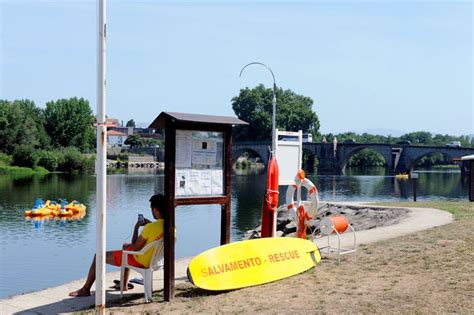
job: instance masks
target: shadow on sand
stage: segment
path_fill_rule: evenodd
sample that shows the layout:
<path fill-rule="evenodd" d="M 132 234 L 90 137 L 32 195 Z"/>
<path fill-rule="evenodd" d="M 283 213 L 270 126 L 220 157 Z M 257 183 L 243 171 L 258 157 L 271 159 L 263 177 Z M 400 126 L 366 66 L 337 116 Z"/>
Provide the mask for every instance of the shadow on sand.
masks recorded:
<path fill-rule="evenodd" d="M 74 312 L 83 312 L 94 311 L 95 301 L 95 292 L 92 292 L 91 296 L 72 298 L 68 297 L 62 300 L 49 304 L 33 308 L 19 312 L 14 313 L 16 314 L 54 314 Z M 123 298 L 120 297 L 120 293 L 115 290 L 106 290 L 106 301 L 107 307 L 118 306 L 126 306 L 132 301 L 140 299 L 143 299 L 143 303 L 145 303 L 143 298 L 144 296 L 143 292 L 129 293 L 124 294 Z M 134 303 L 135 306 L 138 303 Z"/>

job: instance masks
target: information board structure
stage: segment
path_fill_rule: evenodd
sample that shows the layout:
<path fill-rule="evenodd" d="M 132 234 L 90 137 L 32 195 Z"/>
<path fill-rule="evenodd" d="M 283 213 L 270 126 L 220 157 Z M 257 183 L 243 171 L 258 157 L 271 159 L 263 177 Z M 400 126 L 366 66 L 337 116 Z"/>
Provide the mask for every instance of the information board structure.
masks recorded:
<path fill-rule="evenodd" d="M 285 131 L 280 131 L 276 128 L 276 137 L 277 137 L 275 153 L 278 161 L 279 171 L 279 185 L 292 185 L 295 183 L 294 179 L 297 173 L 302 168 L 302 131 L 295 132 Z"/>
<path fill-rule="evenodd" d="M 163 112 L 150 124 L 149 128 L 165 130 L 165 162 L 164 191 L 167 202 L 167 211 L 164 224 L 164 300 L 169 301 L 174 297 L 175 261 L 174 239 L 175 223 L 175 207 L 182 205 L 207 204 L 221 204 L 221 223 L 220 244 L 230 243 L 230 218 L 231 200 L 230 183 L 232 167 L 232 125 L 246 125 L 247 123 L 234 117 L 204 115 L 168 112 Z"/>

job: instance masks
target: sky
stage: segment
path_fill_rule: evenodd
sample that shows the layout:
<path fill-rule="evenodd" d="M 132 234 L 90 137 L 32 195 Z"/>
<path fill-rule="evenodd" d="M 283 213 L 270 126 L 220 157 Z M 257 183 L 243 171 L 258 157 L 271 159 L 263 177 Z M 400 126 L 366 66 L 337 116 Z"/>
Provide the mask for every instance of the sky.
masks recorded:
<path fill-rule="evenodd" d="M 163 111 L 233 116 L 231 100 L 241 89 L 262 84 L 270 88 L 273 82 L 270 72 L 262 66 L 251 66 L 239 77 L 243 65 L 256 61 L 264 63 L 273 70 L 277 86 L 313 98 L 313 109 L 319 117 L 321 133 L 367 132 L 398 136 L 406 132 L 419 131 L 455 135 L 474 134 L 473 85 L 473 20 L 474 6 L 472 1 L 185 1 L 126 1 L 108 0 L 107 5 L 107 115 L 125 122 L 130 119 L 147 125 Z M 0 0 L 0 99 L 32 99 L 39 107 L 45 107 L 46 102 L 63 98 L 83 97 L 89 100 L 92 109 L 96 113 L 97 37 L 97 1 Z"/>

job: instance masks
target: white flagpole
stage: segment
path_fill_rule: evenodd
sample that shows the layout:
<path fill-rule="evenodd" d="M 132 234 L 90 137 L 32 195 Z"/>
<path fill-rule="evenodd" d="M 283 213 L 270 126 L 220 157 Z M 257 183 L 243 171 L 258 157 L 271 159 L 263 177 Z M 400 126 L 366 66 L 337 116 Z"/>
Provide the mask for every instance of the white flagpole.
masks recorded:
<path fill-rule="evenodd" d="M 106 0 L 98 0 L 98 53 L 97 76 L 97 125 L 96 186 L 96 196 L 97 200 L 96 211 L 96 286 L 95 301 L 97 313 L 101 314 L 105 313 L 105 308 L 106 304 L 105 297 L 105 258 L 106 236 L 106 172 L 107 128 L 105 124 L 106 86 Z"/>

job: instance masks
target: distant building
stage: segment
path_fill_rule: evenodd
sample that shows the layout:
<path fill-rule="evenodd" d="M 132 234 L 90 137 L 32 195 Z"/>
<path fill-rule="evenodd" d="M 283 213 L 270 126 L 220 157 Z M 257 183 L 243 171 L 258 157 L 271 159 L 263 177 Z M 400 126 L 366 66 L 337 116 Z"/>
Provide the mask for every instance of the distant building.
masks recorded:
<path fill-rule="evenodd" d="M 119 120 L 115 118 L 106 118 L 106 124 L 109 129 L 112 128 L 118 127 L 119 125 Z"/>
<path fill-rule="evenodd" d="M 148 128 L 144 128 L 124 127 L 116 127 L 111 130 L 116 131 L 126 134 L 128 136 L 129 136 L 133 134 L 137 134 L 142 138 L 144 138 L 163 139 L 162 135 L 158 133 L 157 134 L 155 129 Z"/>
<path fill-rule="evenodd" d="M 118 127 L 119 125 L 119 120 L 114 118 L 106 118 L 105 125 L 106 125 L 108 129 L 112 129 Z M 95 128 L 97 125 L 97 121 L 95 117 L 93 124 Z"/>
<path fill-rule="evenodd" d="M 111 129 L 111 130 L 120 132 L 126 134 L 128 136 L 134 134 L 134 128 L 132 127 L 125 127 L 121 126 L 119 127 L 115 127 Z"/>
<path fill-rule="evenodd" d="M 107 133 L 107 144 L 112 147 L 123 147 L 128 136 L 128 135 L 122 132 L 115 130 L 109 130 Z"/>
<path fill-rule="evenodd" d="M 107 144 L 111 147 L 125 147 L 125 141 L 130 135 L 137 134 L 142 138 L 150 139 L 155 139 L 160 140 L 164 138 L 160 133 L 156 133 L 156 129 L 135 127 L 127 127 L 123 126 L 123 121 L 121 125 L 118 119 L 114 118 L 106 118 L 107 134 Z M 94 121 L 94 126 L 98 125 Z"/>

